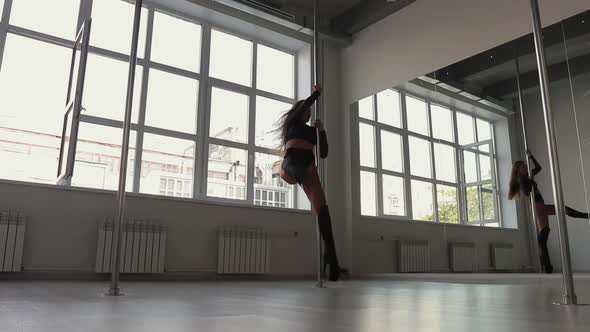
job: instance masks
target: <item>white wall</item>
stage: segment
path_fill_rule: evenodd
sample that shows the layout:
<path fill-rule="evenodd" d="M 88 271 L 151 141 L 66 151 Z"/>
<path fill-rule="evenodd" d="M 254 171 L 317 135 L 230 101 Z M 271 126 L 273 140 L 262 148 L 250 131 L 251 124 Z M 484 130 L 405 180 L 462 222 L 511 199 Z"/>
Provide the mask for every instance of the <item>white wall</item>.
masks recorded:
<path fill-rule="evenodd" d="M 587 141 L 590 136 L 590 129 L 587 125 L 590 121 L 590 97 L 586 94 L 590 86 L 590 73 L 574 77 L 574 92 L 581 139 L 583 143 L 582 148 L 583 163 L 586 176 L 584 184 L 577 134 L 572 104 L 570 85 L 568 79 L 550 83 L 550 91 L 558 148 L 559 160 L 562 177 L 562 182 L 565 204 L 575 209 L 586 212 L 588 203 L 584 188 L 590 189 L 590 146 Z M 524 102 L 528 140 L 529 146 L 543 167 L 543 171 L 536 177 L 538 184 L 547 204 L 554 203 L 551 181 L 544 122 L 539 93 L 537 90 L 525 95 Z M 590 271 L 590 259 L 587 255 L 590 251 L 590 225 L 588 220 L 567 217 L 573 269 L 577 271 Z M 553 265 L 559 270 L 561 266 L 558 232 L 555 217 L 550 217 L 550 226 L 552 230 L 549 241 L 550 255 Z"/>
<path fill-rule="evenodd" d="M 354 43 L 343 52 L 343 90 L 346 105 L 362 98 L 446 66 L 524 35 L 532 31 L 529 1 L 499 0 L 494 1 L 482 0 L 420 0 L 364 30 L 354 37 Z M 590 9 L 590 0 L 539 0 L 540 4 L 543 24 L 548 25 L 583 11 Z"/>
<path fill-rule="evenodd" d="M 278 210 L 202 203 L 186 200 L 165 198 L 145 195 L 129 194 L 127 201 L 126 215 L 131 218 L 146 219 L 168 225 L 167 270 L 171 272 L 211 272 L 216 270 L 217 260 L 217 229 L 223 225 L 244 225 L 261 226 L 272 235 L 271 271 L 278 275 L 313 275 L 315 270 L 315 228 L 308 213 L 292 211 L 288 212 Z M 95 263 L 98 223 L 108 216 L 113 216 L 116 209 L 116 194 L 112 192 L 91 191 L 80 189 L 68 189 L 42 185 L 2 182 L 0 186 L 0 200 L 2 208 L 20 209 L 30 218 L 25 235 L 24 267 L 25 271 L 93 272 Z"/>

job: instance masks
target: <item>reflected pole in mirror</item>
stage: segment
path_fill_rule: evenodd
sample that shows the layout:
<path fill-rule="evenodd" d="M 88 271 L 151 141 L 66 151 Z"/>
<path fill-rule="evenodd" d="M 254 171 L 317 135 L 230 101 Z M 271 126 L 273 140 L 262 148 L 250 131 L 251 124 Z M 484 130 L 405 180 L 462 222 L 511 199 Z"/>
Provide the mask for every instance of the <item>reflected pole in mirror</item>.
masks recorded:
<path fill-rule="evenodd" d="M 314 27 L 314 32 L 313 39 L 314 37 L 313 49 L 314 59 L 313 63 L 314 77 L 314 86 L 318 86 L 320 83 L 320 60 L 319 29 L 319 0 L 314 0 L 314 19 L 313 23 Z M 323 268 L 324 264 L 323 259 L 323 248 L 319 225 L 319 220 L 317 214 L 314 219 L 316 225 L 317 241 L 318 269 L 317 267 L 317 281 L 316 288 L 325 288 L 324 281 L 324 273 Z M 317 137 L 318 141 L 317 141 L 315 154 L 321 181 L 323 182 L 323 164 L 320 157 L 320 153 L 319 149 L 320 145 L 319 141 L 320 137 L 319 129 L 318 128 Z M 315 119 L 321 119 L 320 96 L 315 103 Z"/>
<path fill-rule="evenodd" d="M 124 219 L 126 188 L 126 181 L 130 134 L 135 78 L 138 48 L 139 32 L 142 6 L 143 0 L 135 0 L 135 7 L 129 68 L 124 125 L 120 165 L 119 184 L 117 197 L 118 205 L 118 212 L 114 227 L 115 253 L 115 262 L 112 268 L 111 283 L 107 295 L 112 296 L 118 296 L 122 295 L 119 285 L 119 270 L 121 250 L 122 223 Z"/>
<path fill-rule="evenodd" d="M 530 160 L 526 155 L 526 151 L 529 151 L 528 143 L 528 139 L 524 111 L 523 95 L 520 77 L 520 61 L 517 44 L 515 44 L 515 60 L 518 100 L 518 106 L 521 124 L 522 126 L 522 138 L 526 164 L 529 172 L 529 177 L 532 169 L 530 164 Z M 542 272 L 539 258 L 540 254 L 537 238 L 537 235 L 539 231 L 536 226 L 536 215 L 534 195 L 530 195 L 530 208 L 529 212 L 532 219 L 531 223 L 529 223 L 528 228 L 531 232 L 531 247 L 532 255 L 531 259 L 534 263 L 535 268 L 538 273 Z"/>
<path fill-rule="evenodd" d="M 588 194 L 586 184 L 587 184 L 586 179 L 584 165 L 582 145 L 583 143 L 581 137 L 579 126 L 575 97 L 573 84 L 573 78 L 570 64 L 566 36 L 565 28 L 565 24 L 562 20 L 561 24 L 563 39 L 565 56 L 570 88 L 573 110 L 574 120 L 576 131 L 578 146 L 578 150 L 580 158 L 580 163 L 582 174 L 582 181 L 584 189 L 586 205 L 587 208 L 586 211 L 590 211 L 590 204 L 588 200 Z"/>
<path fill-rule="evenodd" d="M 577 298 L 575 293 L 568 234 L 560 171 L 554 122 L 551 106 L 549 91 L 549 84 L 542 32 L 542 27 L 538 3 L 538 0 L 530 0 L 533 26 L 533 32 L 538 68 L 541 96 L 546 133 L 553 191 L 560 244 L 563 274 L 564 289 L 565 293 L 562 300 L 562 304 L 571 305 L 577 304 Z"/>

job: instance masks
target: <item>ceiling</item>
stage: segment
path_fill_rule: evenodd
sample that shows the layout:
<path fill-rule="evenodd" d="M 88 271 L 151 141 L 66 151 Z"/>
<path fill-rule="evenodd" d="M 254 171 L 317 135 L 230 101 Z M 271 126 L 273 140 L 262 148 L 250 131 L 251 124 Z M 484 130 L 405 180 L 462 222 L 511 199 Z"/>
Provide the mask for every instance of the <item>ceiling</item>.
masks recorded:
<path fill-rule="evenodd" d="M 335 36 L 342 35 L 350 36 L 417 1 L 415 0 L 319 0 L 321 29 L 323 33 L 335 35 Z M 260 9 L 260 4 L 272 10 L 266 10 L 267 13 L 273 14 L 273 10 L 278 10 L 295 17 L 294 21 L 306 27 L 311 27 L 313 19 L 313 12 L 314 0 L 232 0 L 235 2 L 252 7 Z"/>
<path fill-rule="evenodd" d="M 529 34 L 448 66 L 430 74 L 440 80 L 483 97 L 490 97 L 501 99 L 512 96 L 517 92 L 516 67 L 516 53 L 519 57 L 521 86 L 524 91 L 538 87 L 538 80 L 537 65 L 533 37 Z M 543 31 L 543 37 L 549 77 L 551 81 L 568 78 L 568 71 L 564 46 L 567 46 L 568 59 L 571 71 L 576 74 L 590 71 L 590 10 L 569 18 L 560 23 L 546 27 Z M 566 43 L 563 43 L 565 33 Z"/>
<path fill-rule="evenodd" d="M 348 9 L 362 2 L 362 0 L 319 0 L 320 6 L 320 14 L 325 17 L 330 18 L 334 17 Z M 274 3 L 278 5 L 282 8 L 288 9 L 289 7 L 294 8 L 301 8 L 309 10 L 313 10 L 314 0 L 269 0 L 269 2 Z"/>

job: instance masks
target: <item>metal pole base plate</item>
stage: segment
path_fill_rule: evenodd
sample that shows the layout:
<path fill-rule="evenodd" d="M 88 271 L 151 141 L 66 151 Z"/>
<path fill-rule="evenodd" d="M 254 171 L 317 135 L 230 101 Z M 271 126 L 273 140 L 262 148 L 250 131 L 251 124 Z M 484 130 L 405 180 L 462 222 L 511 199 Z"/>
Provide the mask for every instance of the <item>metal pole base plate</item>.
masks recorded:
<path fill-rule="evenodd" d="M 315 288 L 327 288 L 327 287 L 324 282 L 318 282 L 317 284 L 316 282 Z"/>
<path fill-rule="evenodd" d="M 588 304 L 582 304 L 578 303 L 574 304 L 570 303 L 564 303 L 555 301 L 551 304 L 558 306 L 588 306 Z"/>
<path fill-rule="evenodd" d="M 126 295 L 122 293 L 120 288 L 109 288 L 109 290 L 104 294 L 107 296 L 123 296 Z"/>
<path fill-rule="evenodd" d="M 571 306 L 569 305 L 576 306 L 584 306 L 587 304 L 579 304 L 577 300 L 577 296 L 575 294 L 572 298 L 566 295 L 564 295 L 561 302 L 555 301 L 553 303 L 554 305 L 563 306 Z"/>

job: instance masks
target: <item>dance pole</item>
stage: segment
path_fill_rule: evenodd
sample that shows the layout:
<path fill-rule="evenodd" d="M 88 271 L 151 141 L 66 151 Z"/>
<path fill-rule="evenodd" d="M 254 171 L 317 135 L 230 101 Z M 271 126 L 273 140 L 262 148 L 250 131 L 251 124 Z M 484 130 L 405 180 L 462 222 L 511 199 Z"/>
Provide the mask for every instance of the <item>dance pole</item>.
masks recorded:
<path fill-rule="evenodd" d="M 313 63 L 314 85 L 316 86 L 320 84 L 320 54 L 319 47 L 320 49 L 319 40 L 319 0 L 314 0 L 314 19 L 313 23 L 314 27 L 313 44 L 313 51 L 314 59 Z M 323 254 L 322 239 L 319 226 L 319 219 L 315 210 L 316 214 L 314 219 L 316 224 L 317 242 L 318 265 L 317 272 L 317 281 L 316 288 L 325 288 L 323 277 Z M 318 166 L 318 171 L 321 176 L 323 170 L 323 163 L 320 157 L 320 134 L 318 130 L 317 135 L 317 142 L 315 150 L 316 162 Z M 319 98 L 315 101 L 315 119 L 322 119 L 321 108 L 320 109 L 321 104 Z"/>
<path fill-rule="evenodd" d="M 531 169 L 530 161 L 526 153 L 529 150 L 527 136 L 527 130 L 526 130 L 523 100 L 523 95 L 521 86 L 520 73 L 520 65 L 519 56 L 517 52 L 515 59 L 516 69 L 516 73 L 518 97 L 519 104 L 518 105 L 520 116 L 522 128 L 524 149 L 525 149 L 525 158 L 530 177 L 532 168 Z M 537 239 L 536 214 L 535 206 L 534 195 L 530 195 L 530 208 L 532 220 L 532 225 L 529 229 L 533 230 L 532 245 L 533 256 L 536 262 L 534 265 L 537 271 L 540 272 L 539 261 L 539 251 Z"/>
<path fill-rule="evenodd" d="M 125 116 L 123 130 L 123 134 L 118 191 L 117 199 L 118 203 L 118 214 L 115 220 L 114 229 L 115 246 L 116 250 L 114 264 L 112 268 L 111 284 L 107 295 L 114 296 L 122 295 L 119 285 L 119 270 L 121 250 L 122 222 L 124 218 L 126 187 L 127 166 L 128 160 L 130 133 L 135 79 L 135 75 L 137 58 L 139 33 L 141 14 L 143 0 L 135 0 L 135 7 L 131 48 L 128 77 Z"/>
<path fill-rule="evenodd" d="M 575 294 L 574 283 L 572 272 L 569 242 L 564 200 L 563 196 L 557 145 L 549 92 L 549 85 L 544 47 L 540 14 L 538 4 L 538 0 L 530 0 L 532 14 L 533 30 L 538 68 L 541 96 L 548 148 L 548 152 L 550 165 L 551 177 L 560 243 L 564 288 L 565 293 L 561 304 L 577 304 L 577 298 Z"/>

